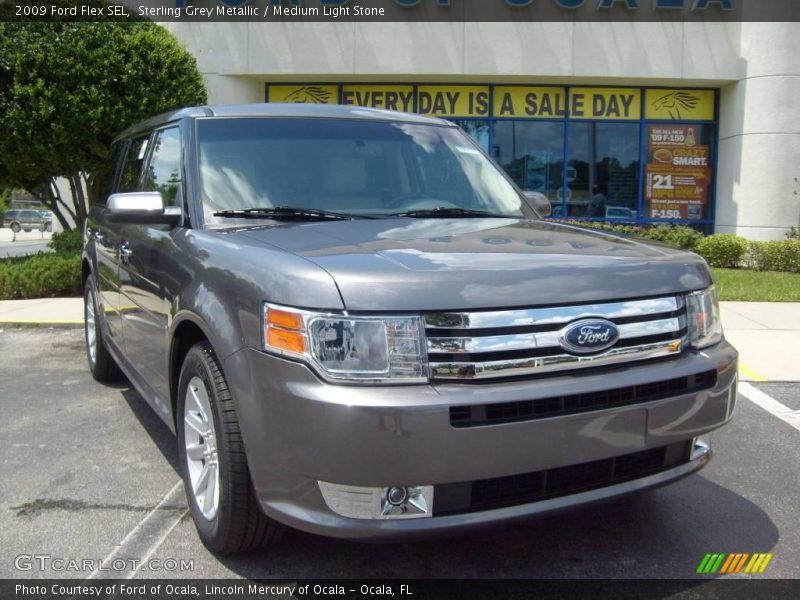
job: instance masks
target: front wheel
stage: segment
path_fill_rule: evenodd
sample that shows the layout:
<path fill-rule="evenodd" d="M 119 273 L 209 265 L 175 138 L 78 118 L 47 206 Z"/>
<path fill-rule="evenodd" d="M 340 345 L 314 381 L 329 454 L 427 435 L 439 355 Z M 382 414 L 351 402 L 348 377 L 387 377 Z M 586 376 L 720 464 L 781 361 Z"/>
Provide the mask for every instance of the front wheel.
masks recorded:
<path fill-rule="evenodd" d="M 93 378 L 98 381 L 107 382 L 116 380 L 121 377 L 121 372 L 106 346 L 99 321 L 100 317 L 96 300 L 94 280 L 91 276 L 86 280 L 84 290 L 85 342 L 88 361 Z"/>
<path fill-rule="evenodd" d="M 213 349 L 205 342 L 193 346 L 186 355 L 179 379 L 177 417 L 179 459 L 188 503 L 198 533 L 205 546 L 215 552 L 229 554 L 249 551 L 275 543 L 283 527 L 263 513 L 255 497 L 235 408 L 226 380 Z"/>

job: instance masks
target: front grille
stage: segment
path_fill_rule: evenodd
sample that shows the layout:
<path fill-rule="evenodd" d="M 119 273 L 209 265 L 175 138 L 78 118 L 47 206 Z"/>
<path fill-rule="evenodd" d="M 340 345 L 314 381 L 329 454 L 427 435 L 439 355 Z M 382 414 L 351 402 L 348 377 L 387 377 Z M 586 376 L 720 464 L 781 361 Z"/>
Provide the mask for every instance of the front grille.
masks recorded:
<path fill-rule="evenodd" d="M 679 395 L 693 393 L 712 388 L 716 385 L 717 377 L 716 369 L 689 376 L 638 385 L 586 393 L 544 398 L 535 400 L 464 406 L 451 406 L 450 411 L 450 422 L 453 427 L 461 428 L 519 422 L 581 413 L 644 403 Z"/>
<path fill-rule="evenodd" d="M 599 367 L 674 356 L 682 352 L 687 332 L 687 314 L 683 295 L 648 299 L 558 307 L 453 313 L 429 313 L 425 315 L 426 337 L 431 380 L 476 380 L 537 375 L 593 367 Z M 565 350 L 560 337 L 562 330 L 571 323 L 591 318 L 609 320 L 617 326 L 620 338 L 609 348 L 599 353 L 578 355 Z"/>
<path fill-rule="evenodd" d="M 636 479 L 678 466 L 689 461 L 691 442 L 682 442 L 663 447 L 651 449 L 616 457 L 525 474 L 461 483 L 436 485 L 434 493 L 434 516 L 458 514 L 514 506 L 596 489 Z"/>

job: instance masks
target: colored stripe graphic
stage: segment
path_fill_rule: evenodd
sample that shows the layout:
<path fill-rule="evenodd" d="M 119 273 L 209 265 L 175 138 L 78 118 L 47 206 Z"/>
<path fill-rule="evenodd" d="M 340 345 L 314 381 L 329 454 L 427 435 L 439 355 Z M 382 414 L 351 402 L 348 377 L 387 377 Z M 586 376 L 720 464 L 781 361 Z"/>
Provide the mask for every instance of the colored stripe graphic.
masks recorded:
<path fill-rule="evenodd" d="M 706 554 L 704 558 L 701 562 L 696 571 L 696 573 L 700 574 L 701 573 L 706 573 L 706 569 L 707 565 L 710 560 L 711 556 L 711 554 Z"/>
<path fill-rule="evenodd" d="M 706 554 L 696 572 L 704 574 L 713 574 L 717 572 L 726 556 L 724 553 L 720 554 L 714 553 L 716 554 Z"/>
<path fill-rule="evenodd" d="M 735 571 L 732 572 L 738 573 L 741 571 L 744 566 L 746 561 L 749 556 L 749 553 L 744 553 L 736 566 Z"/>
<path fill-rule="evenodd" d="M 733 553 L 729 554 L 723 553 L 707 553 L 696 570 L 697 574 L 727 574 L 740 573 L 744 568 L 744 573 L 753 574 L 759 574 L 764 572 L 774 555 L 770 553 Z"/>
<path fill-rule="evenodd" d="M 752 555 L 752 558 L 745 569 L 745 573 L 749 573 L 754 574 L 759 573 L 763 573 L 774 555 L 770 553 L 761 553 Z"/>
<path fill-rule="evenodd" d="M 749 553 L 736 553 L 734 554 L 730 554 L 720 572 L 723 573 L 736 573 L 740 572 L 749 556 Z"/>

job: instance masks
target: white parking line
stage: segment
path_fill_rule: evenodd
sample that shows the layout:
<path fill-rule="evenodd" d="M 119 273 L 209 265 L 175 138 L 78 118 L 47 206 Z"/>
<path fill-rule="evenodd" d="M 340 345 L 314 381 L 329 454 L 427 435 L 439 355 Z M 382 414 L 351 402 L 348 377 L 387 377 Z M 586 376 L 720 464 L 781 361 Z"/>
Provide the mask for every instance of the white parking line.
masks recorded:
<path fill-rule="evenodd" d="M 800 431 L 800 411 L 795 411 L 774 399 L 765 393 L 759 390 L 750 384 L 745 382 L 739 382 L 738 392 L 752 402 L 783 421 Z"/>
<path fill-rule="evenodd" d="M 132 579 L 163 542 L 188 511 L 185 502 L 183 482 L 179 481 L 147 516 L 129 532 L 119 544 L 86 579 Z M 114 567 L 114 561 L 124 561 L 124 568 L 118 569 Z"/>

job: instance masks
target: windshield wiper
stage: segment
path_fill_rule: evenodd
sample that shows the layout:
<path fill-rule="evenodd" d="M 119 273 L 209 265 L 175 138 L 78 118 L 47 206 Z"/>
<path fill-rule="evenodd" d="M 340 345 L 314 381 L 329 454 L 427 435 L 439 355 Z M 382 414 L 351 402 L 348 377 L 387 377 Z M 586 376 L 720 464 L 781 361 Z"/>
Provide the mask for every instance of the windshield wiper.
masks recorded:
<path fill-rule="evenodd" d="M 224 210 L 215 212 L 212 214 L 217 217 L 230 218 L 263 218 L 279 220 L 353 220 L 356 216 L 341 214 L 323 210 L 308 208 L 300 208 L 284 206 L 270 207 Z"/>
<path fill-rule="evenodd" d="M 494 213 L 488 211 L 455 207 L 436 207 L 438 208 L 419 210 L 413 210 L 405 212 L 395 213 L 389 216 L 398 217 L 427 218 L 449 218 L 454 217 L 477 218 L 520 218 L 519 216 Z"/>

